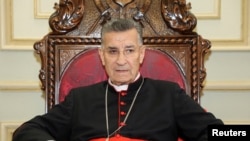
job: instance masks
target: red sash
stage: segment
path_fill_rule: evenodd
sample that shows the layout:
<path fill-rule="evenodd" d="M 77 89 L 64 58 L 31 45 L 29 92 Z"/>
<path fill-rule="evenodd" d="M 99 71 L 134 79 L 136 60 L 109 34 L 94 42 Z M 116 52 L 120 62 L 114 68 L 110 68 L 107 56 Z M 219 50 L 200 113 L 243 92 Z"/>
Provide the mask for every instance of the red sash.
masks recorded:
<path fill-rule="evenodd" d="M 109 138 L 109 141 L 144 141 L 146 140 L 139 139 L 135 139 L 124 137 L 118 134 L 116 136 L 112 137 Z M 98 138 L 96 139 L 92 139 L 89 141 L 106 141 L 106 138 Z"/>

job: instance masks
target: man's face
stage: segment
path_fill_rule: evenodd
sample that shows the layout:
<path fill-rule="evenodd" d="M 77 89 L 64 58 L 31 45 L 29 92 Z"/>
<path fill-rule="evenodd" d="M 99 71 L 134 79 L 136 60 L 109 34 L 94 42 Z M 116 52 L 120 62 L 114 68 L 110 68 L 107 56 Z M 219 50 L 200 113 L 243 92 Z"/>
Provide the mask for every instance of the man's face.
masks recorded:
<path fill-rule="evenodd" d="M 145 48 L 141 45 L 140 45 L 138 37 L 139 37 L 137 32 L 136 29 L 132 29 L 127 31 L 119 32 L 111 32 L 104 34 L 103 39 L 102 48 L 99 49 L 99 54 L 101 58 L 102 63 L 104 66 L 109 77 L 114 84 L 119 85 L 128 84 L 134 81 L 139 71 L 140 65 L 143 61 L 145 50 Z"/>

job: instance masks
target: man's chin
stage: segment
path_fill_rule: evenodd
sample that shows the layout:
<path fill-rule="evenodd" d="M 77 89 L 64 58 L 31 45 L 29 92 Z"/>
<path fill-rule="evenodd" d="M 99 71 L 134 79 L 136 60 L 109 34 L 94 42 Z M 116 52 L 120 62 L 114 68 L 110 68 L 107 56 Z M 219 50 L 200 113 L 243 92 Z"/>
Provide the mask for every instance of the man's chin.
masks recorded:
<path fill-rule="evenodd" d="M 114 81 L 114 84 L 117 85 L 126 85 L 132 82 L 131 80 L 125 79 L 122 79 Z"/>

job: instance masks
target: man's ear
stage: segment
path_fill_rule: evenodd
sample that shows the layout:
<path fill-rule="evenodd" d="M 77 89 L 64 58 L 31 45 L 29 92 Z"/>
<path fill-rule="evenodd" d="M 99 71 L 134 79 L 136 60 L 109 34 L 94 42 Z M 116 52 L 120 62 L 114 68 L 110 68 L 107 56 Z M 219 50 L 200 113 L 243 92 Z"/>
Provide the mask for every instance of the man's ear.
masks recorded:
<path fill-rule="evenodd" d="M 144 45 L 143 44 L 140 48 L 140 61 L 139 59 L 140 63 L 141 64 L 142 64 L 145 56 L 145 50 L 146 50 Z"/>
<path fill-rule="evenodd" d="M 101 46 L 98 50 L 99 55 L 103 66 L 105 65 L 104 56 L 102 47 Z"/>

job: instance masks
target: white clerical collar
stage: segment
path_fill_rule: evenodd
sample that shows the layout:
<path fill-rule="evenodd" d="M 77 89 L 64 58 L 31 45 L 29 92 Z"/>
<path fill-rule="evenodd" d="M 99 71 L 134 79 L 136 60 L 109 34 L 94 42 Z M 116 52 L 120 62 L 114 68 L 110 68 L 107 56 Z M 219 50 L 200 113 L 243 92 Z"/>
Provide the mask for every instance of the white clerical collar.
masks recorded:
<path fill-rule="evenodd" d="M 109 84 L 114 87 L 114 89 L 118 92 L 122 91 L 126 91 L 128 88 L 128 84 L 123 85 L 119 85 L 119 86 L 112 83 L 110 79 L 108 79 Z M 140 77 L 140 73 L 138 73 L 138 74 L 134 81 L 135 81 Z"/>

